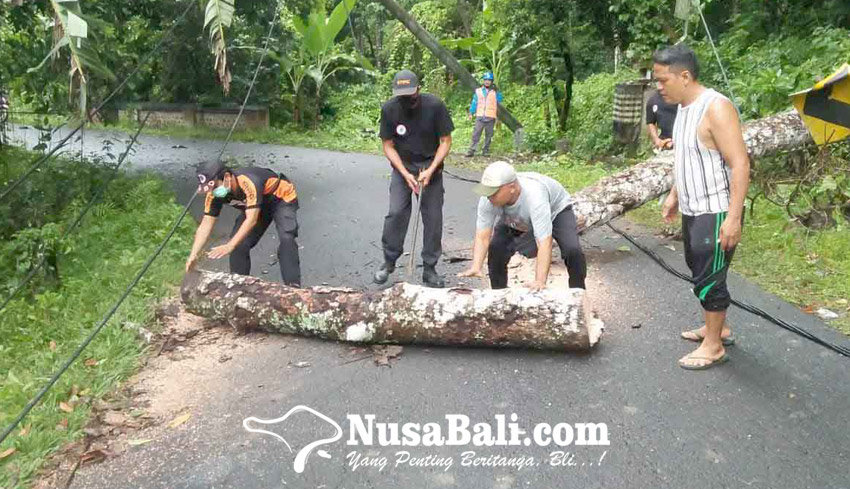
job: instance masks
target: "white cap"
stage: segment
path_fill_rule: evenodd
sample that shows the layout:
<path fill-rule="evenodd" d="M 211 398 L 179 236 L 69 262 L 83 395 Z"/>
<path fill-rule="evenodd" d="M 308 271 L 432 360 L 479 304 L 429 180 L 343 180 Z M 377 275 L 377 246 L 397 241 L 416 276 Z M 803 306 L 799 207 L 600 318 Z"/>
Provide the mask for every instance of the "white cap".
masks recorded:
<path fill-rule="evenodd" d="M 496 161 L 488 166 L 483 173 L 480 184 L 476 185 L 473 190 L 476 194 L 486 197 L 488 197 L 496 193 L 501 186 L 516 181 L 517 177 L 514 167 L 505 161 Z"/>

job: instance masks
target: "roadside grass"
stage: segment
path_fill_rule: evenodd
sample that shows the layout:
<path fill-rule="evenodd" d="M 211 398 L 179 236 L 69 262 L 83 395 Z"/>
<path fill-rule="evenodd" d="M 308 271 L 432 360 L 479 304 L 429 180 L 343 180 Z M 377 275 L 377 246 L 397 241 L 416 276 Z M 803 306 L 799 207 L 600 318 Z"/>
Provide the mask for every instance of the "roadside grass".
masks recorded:
<path fill-rule="evenodd" d="M 0 427 L 7 427 L 99 322 L 165 236 L 180 211 L 166 182 L 153 175 L 120 175 L 112 184 L 104 197 L 67 241 L 59 244 L 58 268 L 61 285 L 52 288 L 42 279 L 36 287 L 23 292 L 0 313 Z M 191 223 L 184 223 L 146 275 L 108 324 L 25 420 L 0 447 L 0 487 L 26 488 L 48 456 L 70 442 L 81 438 L 93 402 L 109 393 L 137 369 L 144 347 L 137 338 L 139 328 L 151 323 L 154 303 L 172 294 L 182 275 L 182 264 L 191 239 Z M 69 225 L 89 196 L 69 196 L 66 206 L 51 216 L 45 227 Z M 19 149 L 0 149 L 0 159 L 11 174 L 22 171 L 32 158 Z M 6 282 L 2 300 L 6 298 L 9 288 L 28 271 L 28 263 L 3 260 L 1 266 Z M 20 232 L 2 244 L 4 256 L 22 239 Z M 26 203 L 13 203 L 24 209 Z"/>

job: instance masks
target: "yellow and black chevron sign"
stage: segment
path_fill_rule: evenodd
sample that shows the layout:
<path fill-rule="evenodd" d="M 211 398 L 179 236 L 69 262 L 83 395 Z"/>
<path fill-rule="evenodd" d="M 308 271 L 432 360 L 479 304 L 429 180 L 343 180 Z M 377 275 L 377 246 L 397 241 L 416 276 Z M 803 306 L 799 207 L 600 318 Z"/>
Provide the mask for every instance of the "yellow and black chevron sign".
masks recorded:
<path fill-rule="evenodd" d="M 850 136 L 850 65 L 845 64 L 827 78 L 818 83 L 811 89 L 796 93 L 791 95 L 793 104 L 802 119 L 809 130 L 815 142 L 819 145 L 842 140 Z"/>

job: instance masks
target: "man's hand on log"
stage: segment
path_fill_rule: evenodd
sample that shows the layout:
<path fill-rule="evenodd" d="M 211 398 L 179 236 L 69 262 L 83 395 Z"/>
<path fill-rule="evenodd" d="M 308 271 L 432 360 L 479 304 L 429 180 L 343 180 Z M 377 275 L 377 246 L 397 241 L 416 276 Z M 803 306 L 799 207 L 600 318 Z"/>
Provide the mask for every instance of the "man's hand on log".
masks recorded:
<path fill-rule="evenodd" d="M 192 253 L 187 260 L 185 267 L 185 272 L 188 272 L 187 273 L 193 269 L 197 263 L 197 259 L 198 259 L 197 255 L 193 254 Z"/>
<path fill-rule="evenodd" d="M 546 282 L 544 282 L 534 281 L 533 283 L 529 285 L 529 289 L 532 293 L 539 292 L 545 289 L 546 289 L 547 285 Z"/>
<path fill-rule="evenodd" d="M 461 278 L 468 278 L 473 277 L 484 278 L 485 276 L 481 269 L 470 268 L 460 273 L 459 272 L 457 276 Z"/>
<path fill-rule="evenodd" d="M 670 138 L 662 139 L 657 137 L 654 141 L 654 145 L 657 149 L 661 150 L 668 149 L 673 149 L 673 140 Z"/>
<path fill-rule="evenodd" d="M 212 259 L 217 259 L 225 257 L 233 251 L 233 247 L 227 244 L 215 247 L 208 253 L 208 257 Z"/>

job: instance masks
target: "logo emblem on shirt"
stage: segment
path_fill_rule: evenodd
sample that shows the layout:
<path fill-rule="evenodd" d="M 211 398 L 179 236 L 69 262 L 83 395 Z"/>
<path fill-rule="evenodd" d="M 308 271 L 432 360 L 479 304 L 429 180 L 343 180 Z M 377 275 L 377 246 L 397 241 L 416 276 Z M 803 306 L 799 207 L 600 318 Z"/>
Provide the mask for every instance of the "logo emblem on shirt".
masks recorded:
<path fill-rule="evenodd" d="M 653 105 L 653 112 L 656 113 L 657 113 L 658 109 L 658 105 Z"/>
<path fill-rule="evenodd" d="M 402 136 L 406 135 L 407 131 L 407 130 L 406 126 L 402 124 L 398 124 L 396 128 L 396 133 L 401 136 Z"/>

